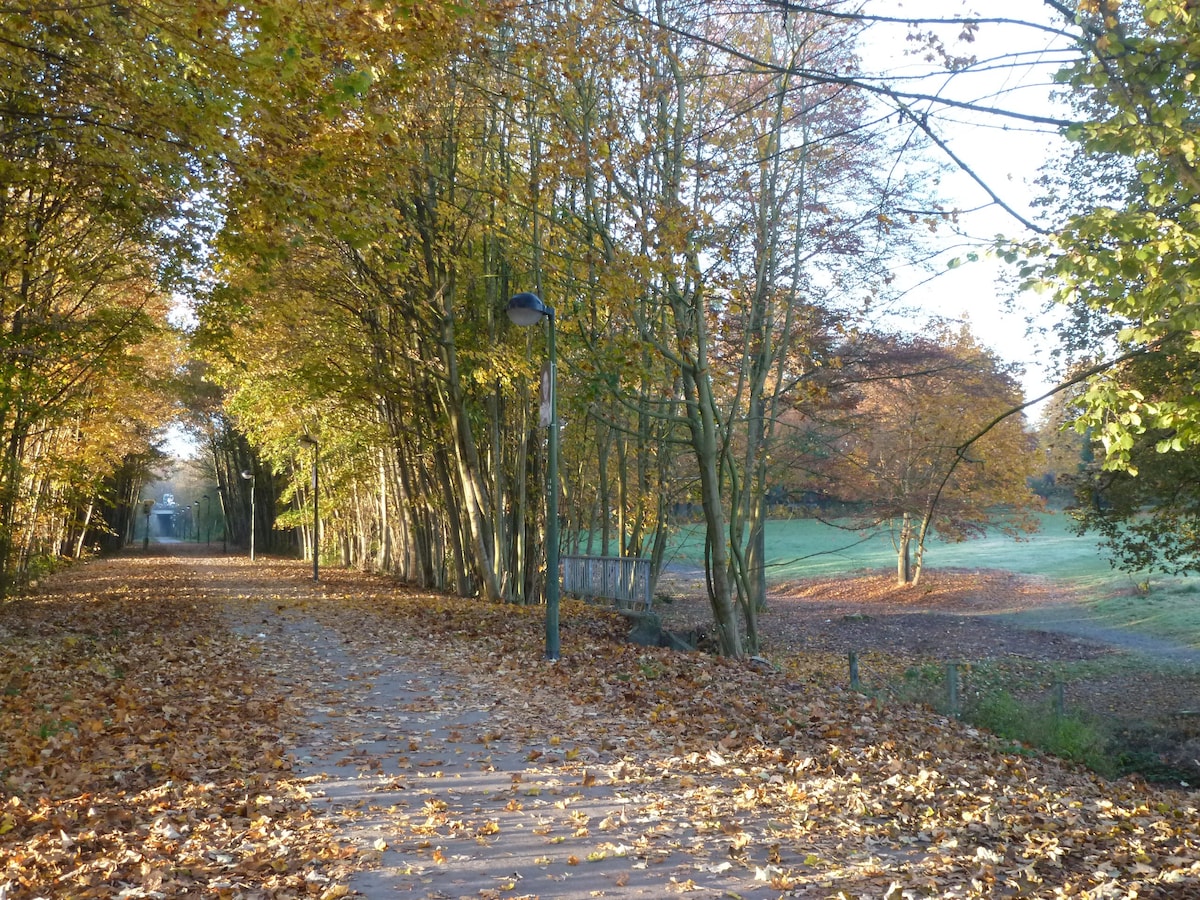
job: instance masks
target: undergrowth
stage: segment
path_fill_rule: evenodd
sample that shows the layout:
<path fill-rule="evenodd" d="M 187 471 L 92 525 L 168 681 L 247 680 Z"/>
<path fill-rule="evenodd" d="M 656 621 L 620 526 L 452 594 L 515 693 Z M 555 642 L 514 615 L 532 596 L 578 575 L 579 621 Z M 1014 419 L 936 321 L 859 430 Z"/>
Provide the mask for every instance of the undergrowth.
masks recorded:
<path fill-rule="evenodd" d="M 1001 667 L 960 665 L 957 709 L 950 702 L 949 667 L 928 664 L 907 669 L 902 678 L 890 681 L 882 690 L 870 692 L 880 701 L 922 704 L 994 735 L 1005 752 L 1045 754 L 1076 763 L 1110 779 L 1136 775 L 1153 782 L 1176 785 L 1200 785 L 1200 762 L 1192 768 L 1173 763 L 1162 750 L 1169 739 L 1160 723 L 1119 723 L 1086 712 L 1065 709 L 1053 697 L 1032 701 L 1022 699 L 1012 692 L 1027 690 L 1034 680 L 1029 673 L 1005 673 Z"/>

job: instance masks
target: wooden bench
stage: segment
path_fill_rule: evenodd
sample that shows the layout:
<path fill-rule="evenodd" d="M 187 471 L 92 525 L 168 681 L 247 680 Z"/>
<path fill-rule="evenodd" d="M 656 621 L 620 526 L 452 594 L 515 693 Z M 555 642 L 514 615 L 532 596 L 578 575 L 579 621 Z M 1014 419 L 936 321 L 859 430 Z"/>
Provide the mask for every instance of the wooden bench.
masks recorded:
<path fill-rule="evenodd" d="M 651 567 L 649 559 L 630 557 L 563 556 L 560 561 L 562 565 L 562 592 L 589 601 L 602 599 L 611 601 L 619 612 L 629 615 L 642 615 L 650 612 L 652 603 L 651 592 Z"/>

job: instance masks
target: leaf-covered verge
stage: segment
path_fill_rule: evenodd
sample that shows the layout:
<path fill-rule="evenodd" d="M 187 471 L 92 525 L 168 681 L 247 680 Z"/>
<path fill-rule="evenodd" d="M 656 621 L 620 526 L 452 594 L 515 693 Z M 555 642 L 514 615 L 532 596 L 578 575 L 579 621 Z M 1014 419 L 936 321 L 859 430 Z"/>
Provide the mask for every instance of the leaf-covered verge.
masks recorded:
<path fill-rule="evenodd" d="M 1116 582 L 1103 590 L 1056 579 L 983 569 L 939 569 L 929 572 L 918 590 L 898 588 L 888 573 L 863 571 L 835 576 L 816 576 L 776 585 L 762 620 L 775 657 L 784 665 L 820 649 L 842 657 L 833 680 L 848 679 L 847 655 L 856 652 L 863 691 L 881 698 L 921 699 L 943 712 L 948 708 L 946 665 L 958 665 L 959 711 L 965 720 L 1085 764 L 1110 777 L 1131 772 L 1165 783 L 1200 784 L 1200 723 L 1195 709 L 1200 687 L 1200 651 L 1194 648 L 1198 631 L 1194 597 L 1187 587 L 1176 596 L 1157 588 L 1151 597 Z M 673 630 L 685 630 L 703 622 L 704 603 L 694 595 L 702 586 L 672 577 L 664 586 L 672 601 L 660 607 Z M 990 711 L 1016 701 L 1022 708 L 1016 722 L 996 722 Z"/>
<path fill-rule="evenodd" d="M 304 785 L 290 777 L 282 724 L 297 717 L 278 685 L 263 677 L 195 583 L 156 570 L 155 560 L 127 560 L 94 580 L 88 567 L 70 571 L 52 592 L 0 605 L 0 897 L 216 896 L 305 896 L 337 882 L 345 871 L 344 852 L 326 823 L 311 815 Z"/>
<path fill-rule="evenodd" d="M 230 577 L 218 581 L 179 561 L 148 559 L 94 563 L 56 577 L 42 595 L 0 607 L 0 752 L 4 761 L 0 883 L 10 896 L 340 896 L 352 868 L 377 864 L 379 856 L 340 839 L 333 820 L 315 815 L 287 747 L 311 736 L 304 715 L 320 703 L 319 670 L 280 658 L 298 652 L 237 637 L 227 619 L 269 615 L 302 618 L 312 633 L 337 633 L 348 654 L 391 652 L 394 664 L 437 666 L 488 700 L 510 738 L 526 743 L 532 760 L 555 746 L 563 781 L 637 793 L 624 827 L 646 831 L 626 852 L 647 863 L 667 836 L 676 848 L 708 848 L 696 866 L 748 868 L 775 896 L 975 896 L 1200 897 L 1200 823 L 1194 795 L 1129 781 L 1111 782 L 1050 760 L 1000 753 L 989 736 L 918 708 L 880 705 L 838 686 L 844 659 L 832 653 L 796 653 L 779 668 L 628 645 L 623 621 L 602 611 L 565 603 L 561 662 L 543 662 L 541 611 L 411 592 L 379 579 L 333 570 L 313 586 L 302 564 L 207 560 Z M 456 824 L 433 815 L 397 818 L 397 840 L 450 841 Z M 546 862 L 576 851 L 546 834 Z M 486 837 L 498 854 L 511 836 L 495 826 Z M 528 882 L 495 891 L 495 896 L 532 896 Z M 483 722 L 464 742 L 498 739 Z M 663 890 L 687 890 L 686 879 Z"/>

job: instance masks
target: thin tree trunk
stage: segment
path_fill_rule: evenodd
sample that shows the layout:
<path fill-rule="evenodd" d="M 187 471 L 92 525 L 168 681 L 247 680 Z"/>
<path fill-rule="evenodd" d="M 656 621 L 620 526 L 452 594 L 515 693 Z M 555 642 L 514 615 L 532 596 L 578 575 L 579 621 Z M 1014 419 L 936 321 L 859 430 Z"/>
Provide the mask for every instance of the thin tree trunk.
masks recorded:
<path fill-rule="evenodd" d="M 911 546 L 913 533 L 911 519 L 909 513 L 904 513 L 898 543 L 897 576 L 897 586 L 908 586 L 912 579 Z"/>
<path fill-rule="evenodd" d="M 614 437 L 612 429 L 609 429 L 599 449 L 598 460 L 599 494 L 600 512 L 599 512 L 601 547 L 599 555 L 603 556 L 607 555 L 611 539 L 611 527 L 610 512 L 612 507 L 611 498 L 611 482 L 609 470 L 609 456 Z M 589 555 L 593 555 L 589 538 Z"/>
<path fill-rule="evenodd" d="M 496 571 L 495 560 L 491 555 L 492 543 L 487 495 L 481 477 L 480 464 L 470 424 L 463 413 L 461 387 L 458 381 L 458 370 L 452 338 L 443 342 L 443 354 L 450 377 L 445 390 L 440 392 L 443 410 L 447 415 L 453 439 L 454 464 L 459 490 L 456 494 L 462 501 L 462 519 L 467 529 L 472 567 L 487 600 L 497 603 L 503 599 Z M 452 336 L 453 328 L 447 324 L 447 330 Z"/>
<path fill-rule="evenodd" d="M 382 572 L 390 572 L 393 564 L 393 544 L 388 505 L 388 479 L 384 453 L 381 447 L 378 453 L 378 491 L 379 547 L 375 566 Z"/>
<path fill-rule="evenodd" d="M 729 561 L 725 545 L 726 524 L 721 497 L 719 469 L 719 444 L 713 399 L 704 374 L 699 376 L 685 369 L 684 374 L 685 390 L 688 396 L 688 419 L 700 477 L 702 504 L 710 546 L 710 562 L 708 567 L 710 602 L 721 651 L 726 656 L 739 657 L 744 654 L 735 612 L 729 577 Z"/>
<path fill-rule="evenodd" d="M 435 454 L 435 459 L 437 475 L 443 495 L 446 499 L 446 529 L 450 542 L 455 590 L 460 596 L 468 596 L 471 592 L 471 583 L 466 567 L 468 560 L 462 537 L 468 533 L 460 515 L 461 504 L 450 474 L 450 465 L 445 451 L 440 449 Z M 465 504 L 470 509 L 471 503 Z"/>
<path fill-rule="evenodd" d="M 521 404 L 519 442 L 516 471 L 518 480 L 515 506 L 513 514 L 514 552 L 514 561 L 512 581 L 512 598 L 523 605 L 529 602 L 529 587 L 528 568 L 529 562 L 528 521 L 529 513 L 528 490 L 529 443 L 531 439 L 531 430 L 529 426 L 529 405 L 527 401 Z M 528 391 L 521 391 L 521 397 L 528 397 Z"/>
<path fill-rule="evenodd" d="M 77 560 L 81 558 L 86 536 L 91 522 L 95 507 L 95 500 L 94 498 L 88 502 L 86 510 L 79 528 L 77 537 L 74 543 L 72 558 Z"/>
<path fill-rule="evenodd" d="M 618 540 L 616 556 L 626 556 L 628 551 L 628 511 L 629 507 L 628 484 L 628 458 L 626 442 L 624 435 L 618 435 L 617 440 L 618 466 L 618 504 L 617 534 Z"/>

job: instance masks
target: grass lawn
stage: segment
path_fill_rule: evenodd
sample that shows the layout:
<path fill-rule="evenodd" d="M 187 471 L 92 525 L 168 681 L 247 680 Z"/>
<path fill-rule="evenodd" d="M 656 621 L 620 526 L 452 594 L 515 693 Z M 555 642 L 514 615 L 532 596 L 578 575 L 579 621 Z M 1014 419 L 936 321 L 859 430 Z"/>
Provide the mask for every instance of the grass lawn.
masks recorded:
<path fill-rule="evenodd" d="M 1117 589 L 1117 578 L 1107 594 L 1099 595 L 1088 607 L 1098 624 L 1127 629 L 1161 638 L 1195 649 L 1200 649 L 1200 578 L 1161 577 L 1145 582 L 1133 591 Z"/>
<path fill-rule="evenodd" d="M 1200 579 L 1126 573 L 1113 570 L 1094 538 L 1076 536 L 1067 528 L 1071 520 L 1063 513 L 1044 513 L 1040 531 L 1020 541 L 999 533 L 954 544 L 933 539 L 928 543 L 925 562 L 927 568 L 994 569 L 1058 579 L 1087 600 L 1079 615 L 1106 627 L 1125 628 L 1200 649 Z M 769 520 L 766 537 L 768 582 L 777 586 L 793 579 L 895 568 L 896 558 L 890 533 L 885 529 L 868 532 L 839 528 L 811 519 Z M 687 525 L 672 538 L 666 564 L 690 567 L 703 567 L 703 530 L 701 525 Z"/>

